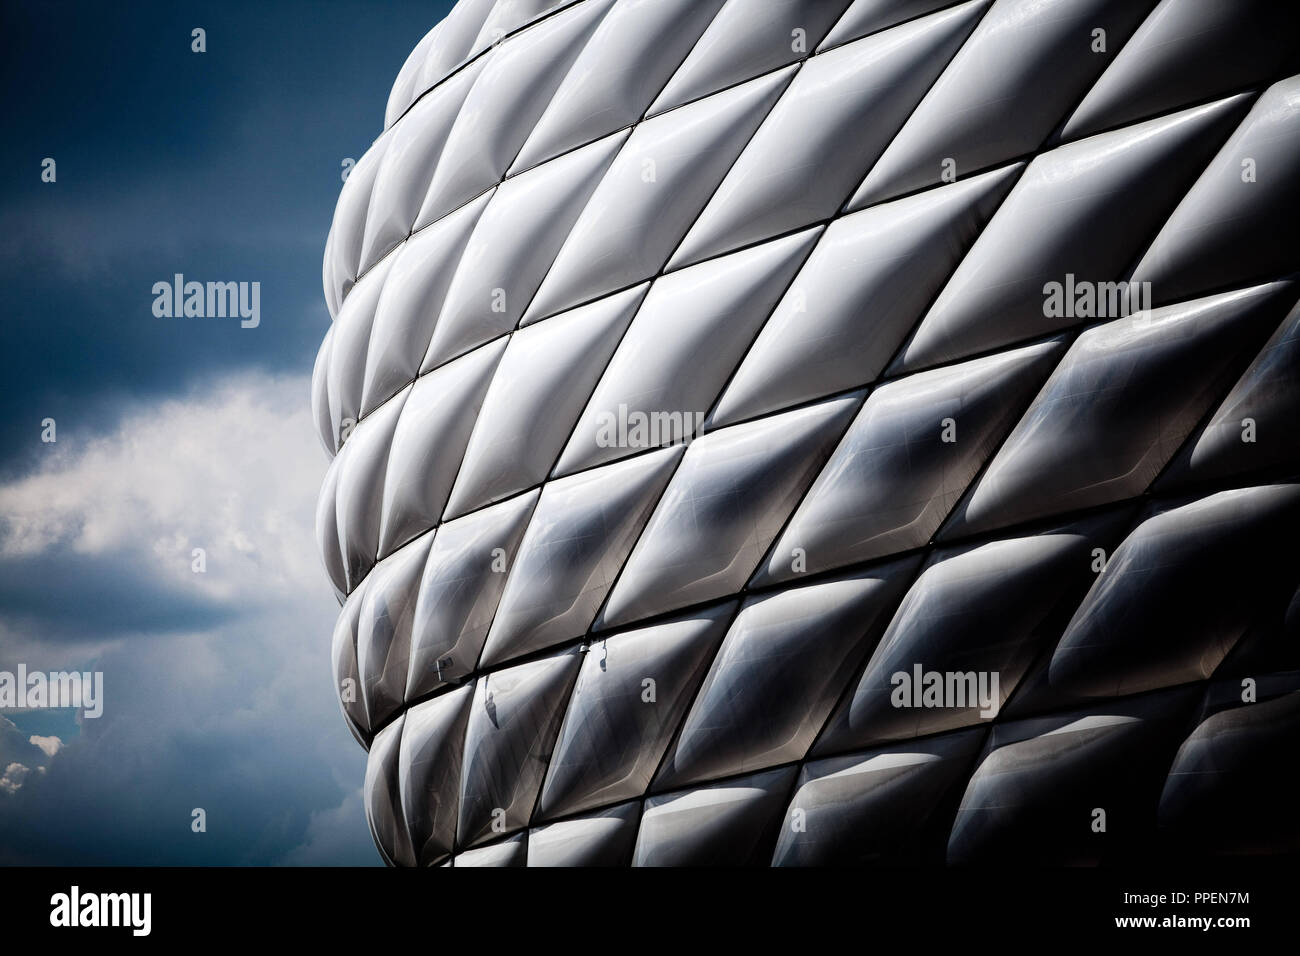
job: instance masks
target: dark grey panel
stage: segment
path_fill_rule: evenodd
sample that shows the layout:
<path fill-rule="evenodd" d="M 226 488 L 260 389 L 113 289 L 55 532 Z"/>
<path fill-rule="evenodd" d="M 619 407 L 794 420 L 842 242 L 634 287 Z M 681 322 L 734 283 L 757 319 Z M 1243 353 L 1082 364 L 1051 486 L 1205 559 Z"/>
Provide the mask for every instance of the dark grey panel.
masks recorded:
<path fill-rule="evenodd" d="M 560 723 L 566 701 L 579 666 L 580 655 L 573 650 L 480 677 L 476 683 L 465 738 L 457 844 L 467 847 L 524 827 L 529 822 Z"/>
<path fill-rule="evenodd" d="M 662 623 L 601 639 L 588 648 L 555 749 L 539 806 L 540 818 L 562 815 L 644 794 L 670 740 L 680 723 L 736 608 L 736 602 L 729 602 Z"/>
<path fill-rule="evenodd" d="M 1135 269 L 1133 280 L 1152 283 L 1156 303 L 1175 301 L 1203 292 L 1296 272 L 1296 251 L 1300 243 L 1300 77 L 1291 77 L 1268 88 L 1185 197 Z"/>
<path fill-rule="evenodd" d="M 1210 418 L 1190 441 L 1161 478 L 1160 488 L 1174 488 L 1192 482 L 1219 479 L 1232 474 L 1300 462 L 1300 307 L 1293 308 Z"/>
<path fill-rule="evenodd" d="M 975 533 L 996 527 L 1109 503 L 1143 493 L 1254 352 L 1296 294 L 1291 283 L 1275 283 L 1167 307 L 1102 324 L 1080 335 L 944 529 L 944 537 Z"/>
<path fill-rule="evenodd" d="M 737 778 L 696 789 L 649 797 L 646 801 L 632 866 L 730 866 L 765 865 L 770 858 L 777 831 L 796 773 L 796 767 L 785 767 L 742 778 Z"/>
<path fill-rule="evenodd" d="M 1038 148 L 1114 57 L 1116 52 L 1154 5 L 1154 0 L 1071 0 L 1057 3 L 1040 0 L 997 0 L 853 196 L 852 209 L 941 182 L 945 159 L 952 159 L 959 177 L 1008 161 Z M 1093 51 L 1095 30 L 1105 31 L 1105 52 Z"/>
<path fill-rule="evenodd" d="M 914 865 L 942 862 L 951 815 L 950 808 L 971 770 L 985 736 L 984 730 L 972 729 L 872 751 L 811 762 L 804 765 L 771 862 L 775 866 Z"/>
<path fill-rule="evenodd" d="M 1064 343 L 1054 340 L 889 382 L 871 394 L 752 581 L 760 586 L 793 579 L 801 566 L 810 573 L 907 550 L 926 544 L 1059 358 Z"/>
<path fill-rule="evenodd" d="M 474 688 L 467 686 L 455 689 L 411 708 L 405 714 L 398 765 L 398 778 L 403 812 L 407 821 L 414 853 L 419 865 L 431 865 L 451 853 L 456 832 L 460 776 L 466 723 Z"/>
<path fill-rule="evenodd" d="M 866 571 L 747 599 L 718 652 L 690 712 L 654 783 L 656 791 L 710 779 L 739 774 L 802 759 L 855 670 L 868 652 L 914 573 L 920 559 L 905 559 Z"/>
<path fill-rule="evenodd" d="M 1052 656 L 1049 675 L 1051 685 L 1062 692 L 1097 697 L 1123 695 L 1208 678 L 1264 607 L 1269 595 L 1290 595 L 1296 586 L 1297 557 L 1287 545 L 1300 528 L 1300 485 L 1277 485 L 1220 492 L 1157 515 L 1143 522 L 1117 549 L 1075 615 Z"/>
<path fill-rule="evenodd" d="M 1056 642 L 1069 614 L 1094 579 L 1094 548 L 1109 549 L 1114 521 L 1095 520 L 1028 536 L 1016 537 L 936 552 L 907 593 L 864 670 L 818 742 L 816 754 L 826 754 L 988 722 L 998 715 L 1035 658 Z"/>
<path fill-rule="evenodd" d="M 1161 290 L 1122 285 L 1131 268 L 1250 104 L 1244 94 L 1059 147 L 1034 159 L 935 302 L 896 363 L 897 370 L 911 371 L 1080 324 L 1121 317 L 1149 308 Z"/>
<path fill-rule="evenodd" d="M 1159 805 L 1159 824 L 1163 837 L 1180 853 L 1187 856 L 1190 848 L 1235 856 L 1300 852 L 1300 819 L 1294 811 L 1300 798 L 1300 775 L 1294 773 L 1295 741 L 1300 732 L 1300 691 L 1293 690 L 1272 700 L 1247 703 L 1217 713 L 1202 722 L 1181 746 L 1169 772 Z M 1231 688 L 1240 694 L 1240 683 Z"/>
<path fill-rule="evenodd" d="M 1112 708 L 1012 723 L 995 728 L 985 756 L 970 779 L 953 823 L 946 856 L 950 864 L 1090 865 L 1146 858 L 1153 850 L 1155 802 L 1186 721 L 1200 693 L 1192 688 L 1118 702 Z"/>
<path fill-rule="evenodd" d="M 1295 37 L 1300 34 L 1300 6 L 1275 0 L 1163 0 L 1148 18 L 1141 24 L 1068 121 L 1062 134 L 1069 139 L 1128 123 L 1186 104 L 1248 87 L 1267 85 L 1295 51 Z"/>
<path fill-rule="evenodd" d="M 634 801 L 582 816 L 572 818 L 535 828 L 529 832 L 527 864 L 534 867 L 626 866 L 631 858 L 636 838 L 641 810 L 640 801 Z"/>

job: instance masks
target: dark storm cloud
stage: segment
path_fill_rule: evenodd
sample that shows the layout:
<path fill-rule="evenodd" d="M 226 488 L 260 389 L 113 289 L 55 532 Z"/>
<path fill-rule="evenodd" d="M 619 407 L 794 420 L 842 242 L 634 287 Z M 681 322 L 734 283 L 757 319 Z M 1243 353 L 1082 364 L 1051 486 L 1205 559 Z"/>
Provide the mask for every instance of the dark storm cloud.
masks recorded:
<path fill-rule="evenodd" d="M 68 430 L 110 428 L 119 398 L 179 392 L 194 377 L 229 368 L 308 369 L 328 319 L 320 292 L 320 261 L 345 157 L 359 157 L 380 130 L 389 86 L 412 46 L 444 14 L 445 3 L 384 4 L 382 17 L 368 3 L 5 4 L 0 19 L 7 130 L 0 142 L 0 282 L 4 290 L 0 327 L 0 472 L 12 474 L 30 465 L 42 418 L 52 417 Z M 263 322 L 255 330 L 221 319 L 159 319 L 152 314 L 152 285 L 179 272 L 199 281 L 261 281 Z M 192 53 L 190 30 L 206 29 L 207 53 Z M 57 160 L 57 182 L 40 181 L 43 158 Z"/>
<path fill-rule="evenodd" d="M 336 815 L 349 806 L 348 793 L 340 788 L 338 777 L 360 778 L 365 757 L 359 748 L 336 749 L 318 728 L 306 734 L 295 716 L 310 685 L 327 686 L 328 676 L 308 665 L 296 670 L 284 656 L 267 660 L 263 649 L 243 640 L 232 630 L 224 632 L 223 655 L 199 669 L 185 667 L 185 656 L 200 652 L 201 638 L 159 645 L 156 659 L 134 653 L 128 644 L 102 654 L 94 665 L 105 673 L 104 716 L 81 721 L 80 733 L 37 771 L 42 752 L 11 727 L 24 724 L 21 714 L 11 724 L 6 746 L 33 767 L 13 793 L 0 793 L 0 863 L 174 865 L 252 865 L 278 862 L 309 840 L 316 815 Z M 362 815 L 337 821 L 349 837 L 326 863 L 375 864 Z M 204 811 L 206 831 L 193 831 L 195 809 Z"/>
<path fill-rule="evenodd" d="M 15 626 L 40 630 L 43 640 L 75 642 L 95 640 L 127 634 L 162 634 L 215 627 L 242 613 L 232 602 L 159 578 L 152 569 L 141 566 L 133 552 L 125 551 L 86 555 L 60 550 L 25 558 L 0 558 L 0 604 L 5 619 Z"/>

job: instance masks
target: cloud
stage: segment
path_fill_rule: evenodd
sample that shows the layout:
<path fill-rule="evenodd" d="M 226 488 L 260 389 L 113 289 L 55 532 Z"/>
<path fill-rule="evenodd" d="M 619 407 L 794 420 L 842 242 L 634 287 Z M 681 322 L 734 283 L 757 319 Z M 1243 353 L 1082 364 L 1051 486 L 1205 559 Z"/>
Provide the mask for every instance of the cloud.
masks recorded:
<path fill-rule="evenodd" d="M 12 796 L 21 788 L 33 770 L 44 772 L 49 761 L 59 750 L 62 742 L 59 738 L 24 734 L 12 720 L 0 715 L 0 767 L 5 768 L 0 775 L 0 793 Z"/>
<path fill-rule="evenodd" d="M 375 852 L 372 847 L 361 848 L 352 836 L 358 829 L 368 831 L 364 811 L 362 791 L 358 787 L 348 794 L 338 807 L 312 814 L 304 842 L 277 861 L 280 865 L 305 866 L 375 865 Z"/>
<path fill-rule="evenodd" d="M 30 743 L 36 746 L 45 753 L 47 757 L 52 757 L 56 755 L 61 748 L 63 744 L 62 740 L 56 736 L 50 736 L 32 735 L 29 739 Z"/>
<path fill-rule="evenodd" d="M 414 44 L 444 15 L 450 0 L 387 2 L 381 18 L 360 0 L 205 5 L 208 52 L 198 56 L 189 49 L 193 11 L 172 3 L 3 5 L 4 35 L 24 37 L 0 58 L 0 74 L 33 95 L 9 98 L 0 150 L 6 172 L 0 209 L 0 282 L 5 291 L 5 320 L 0 326 L 0 474 L 11 476 L 40 450 L 37 424 L 47 416 L 92 427 L 112 426 L 99 412 L 125 396 L 178 395 L 197 377 L 253 367 L 288 374 L 311 366 L 327 317 L 321 291 L 321 257 L 341 183 L 341 160 L 359 157 L 379 132 L 390 86 Z M 153 284 L 180 272 L 197 281 L 261 281 L 261 324 L 253 331 L 228 321 L 159 319 L 151 314 Z M 41 181 L 41 161 L 57 160 L 57 181 Z"/>
<path fill-rule="evenodd" d="M 38 471 L 0 486 L 0 569 L 22 582 L 42 581 L 49 601 L 0 587 L 0 669 L 97 670 L 104 672 L 104 716 L 78 720 L 78 733 L 59 748 L 51 737 L 19 730 L 31 712 L 16 714 L 3 735 L 2 765 L 46 766 L 42 775 L 5 770 L 15 787 L 0 804 L 0 863 L 259 864 L 297 855 L 320 863 L 333 854 L 353 862 L 377 862 L 363 818 L 350 801 L 366 759 L 340 719 L 327 655 L 337 607 L 316 553 L 313 504 L 327 463 L 310 422 L 308 377 L 245 373 L 210 381 L 181 399 L 127 408 L 110 434 L 53 445 Z M 191 813 L 201 806 L 207 813 L 207 833 L 191 831 Z M 196 574 L 194 548 L 203 548 L 206 570 Z"/>
<path fill-rule="evenodd" d="M 378 861 L 351 797 L 365 760 L 338 715 L 326 658 L 336 607 L 318 562 L 310 524 L 324 461 L 307 416 L 306 377 L 327 322 L 320 286 L 321 257 L 346 157 L 358 158 L 380 128 L 388 90 L 411 48 L 451 5 L 415 0 L 386 4 L 383 18 L 358 0 L 292 3 L 214 6 L 204 14 L 209 46 L 201 57 L 190 51 L 191 14 L 173 4 L 5 6 L 7 32 L 25 38 L 0 58 L 0 73 L 34 91 L 10 104 L 0 151 L 11 169 L 0 214 L 0 276 L 7 297 L 0 347 L 0 667 L 19 660 L 39 669 L 103 669 L 107 710 L 97 721 L 58 711 L 12 713 L 14 740 L 0 730 L 0 767 L 38 768 L 0 802 L 0 860 L 31 862 L 265 862 L 280 859 L 306 840 L 320 860 L 333 845 L 350 859 Z M 261 324 L 253 331 L 228 321 L 153 317 L 152 286 L 177 272 L 198 280 L 261 281 Z M 190 833 L 190 809 L 209 808 L 208 834 Z M 53 736 L 65 744 L 51 759 L 30 738 Z M 57 419 L 59 443 L 43 445 L 40 422 Z M 57 159 L 57 182 L 41 181 L 41 158 Z M 193 548 L 205 548 L 206 573 L 191 572 Z"/>
<path fill-rule="evenodd" d="M 0 777 L 0 792 L 11 794 L 15 793 L 22 785 L 31 770 L 26 766 L 16 762 L 10 762 Z"/>
<path fill-rule="evenodd" d="M 125 596 L 138 607 L 141 594 L 228 613 L 244 613 L 280 603 L 288 592 L 319 589 L 323 583 L 312 531 L 314 499 L 326 464 L 308 414 L 305 377 L 277 377 L 252 373 L 226 378 L 187 397 L 129 410 L 113 433 L 85 441 L 73 436 L 49 446 L 49 457 L 36 472 L 0 487 L 0 564 L 11 580 L 34 568 L 51 587 L 51 601 L 98 624 L 107 594 Z M 31 607 L 47 615 L 51 609 L 38 595 L 5 594 L 5 609 Z M 78 602 L 66 601 L 68 588 L 76 589 Z M 204 571 L 194 571 L 200 556 Z"/>

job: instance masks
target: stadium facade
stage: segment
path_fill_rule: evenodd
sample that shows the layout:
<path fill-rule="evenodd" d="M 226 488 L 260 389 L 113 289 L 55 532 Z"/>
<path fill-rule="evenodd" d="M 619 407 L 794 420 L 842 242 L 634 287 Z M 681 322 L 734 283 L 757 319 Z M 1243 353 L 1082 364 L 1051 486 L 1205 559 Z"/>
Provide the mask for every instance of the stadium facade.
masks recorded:
<path fill-rule="evenodd" d="M 1300 851 L 1294 764 L 1300 721 L 1300 77 L 1294 4 L 1256 0 L 463 0 L 416 47 L 395 81 L 382 133 L 345 180 L 326 247 L 323 276 L 331 317 L 312 380 L 314 417 L 332 463 L 319 497 L 318 542 L 342 607 L 331 651 L 345 720 L 368 755 L 365 808 L 381 854 L 396 865 L 1086 864 Z"/>

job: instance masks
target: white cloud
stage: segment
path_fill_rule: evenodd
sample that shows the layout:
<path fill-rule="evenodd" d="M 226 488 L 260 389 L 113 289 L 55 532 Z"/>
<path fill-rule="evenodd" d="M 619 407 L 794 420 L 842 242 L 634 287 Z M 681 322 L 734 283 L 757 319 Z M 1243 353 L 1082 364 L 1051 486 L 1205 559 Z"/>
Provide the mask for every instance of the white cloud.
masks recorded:
<path fill-rule="evenodd" d="M 280 601 L 290 589 L 319 590 L 324 580 L 314 544 L 314 500 L 326 466 L 309 413 L 307 377 L 242 374 L 186 398 L 132 411 L 112 434 L 83 441 L 66 429 L 50 448 L 49 459 L 37 472 L 0 487 L 0 557 L 31 557 L 60 547 L 86 557 L 128 551 L 144 572 L 178 585 L 198 588 L 211 598 Z M 206 573 L 193 573 L 193 548 L 205 549 Z"/>
<path fill-rule="evenodd" d="M 0 819 L 0 858 L 15 862 L 255 864 L 287 860 L 378 862 L 353 792 L 366 759 L 340 718 L 330 675 L 329 644 L 337 607 L 317 553 L 314 530 L 315 499 L 327 465 L 310 417 L 308 377 L 240 373 L 180 400 L 129 409 L 112 433 L 85 440 L 59 422 L 59 441 L 39 471 L 0 487 L 0 560 L 8 569 L 48 568 L 61 607 L 86 608 L 68 627 L 85 638 L 52 640 L 37 603 L 18 615 L 0 605 L 0 667 L 22 660 L 35 670 L 94 669 L 104 672 L 104 716 L 80 722 L 80 733 L 71 739 L 11 733 L 13 755 L 24 768 L 49 761 L 48 773 L 17 778 Z M 124 589 L 123 604 L 174 603 L 180 609 L 155 628 L 135 623 L 106 638 L 98 634 L 93 601 L 104 601 L 102 580 Z M 207 809 L 210 831 L 197 841 L 189 829 L 191 807 Z M 206 550 L 206 573 L 191 571 L 195 547 Z"/>
<path fill-rule="evenodd" d="M 49 757 L 54 757 L 63 746 L 62 740 L 56 736 L 51 736 L 31 735 L 29 739 L 30 743 L 36 746 L 40 749 Z"/>
<path fill-rule="evenodd" d="M 31 769 L 17 762 L 10 762 L 0 777 L 0 792 L 12 794 L 18 792 Z"/>
<path fill-rule="evenodd" d="M 0 776 L 0 792 L 11 795 L 18 791 L 32 771 L 43 772 L 46 764 L 59 748 L 57 743 L 52 745 L 48 741 L 58 741 L 57 737 L 40 737 L 36 735 L 24 735 L 9 718 L 0 714 L 0 765 L 5 771 Z"/>

